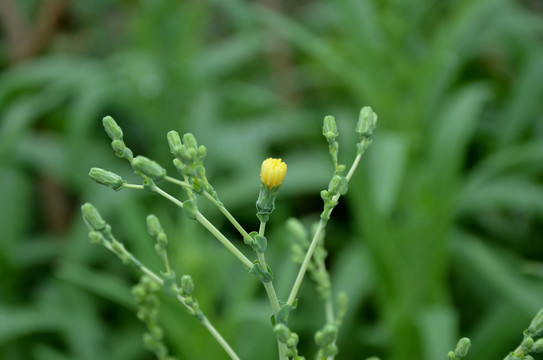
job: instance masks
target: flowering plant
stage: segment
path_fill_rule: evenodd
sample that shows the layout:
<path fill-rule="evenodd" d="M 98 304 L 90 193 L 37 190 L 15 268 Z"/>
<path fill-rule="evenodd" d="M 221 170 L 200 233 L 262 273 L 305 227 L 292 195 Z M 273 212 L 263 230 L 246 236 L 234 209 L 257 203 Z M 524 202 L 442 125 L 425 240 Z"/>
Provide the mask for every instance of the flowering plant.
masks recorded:
<path fill-rule="evenodd" d="M 343 293 L 334 299 L 331 293 L 330 278 L 325 265 L 324 230 L 332 212 L 341 195 L 347 194 L 349 180 L 353 175 L 361 158 L 372 141 L 372 136 L 378 117 L 368 106 L 361 110 L 355 130 L 358 135 L 357 154 L 348 172 L 345 165 L 338 163 L 338 132 L 334 117 L 328 116 L 324 118 L 323 134 L 327 141 L 334 165 L 334 172 L 327 189 L 320 193 L 325 204 L 316 229 L 310 237 L 301 222 L 291 218 L 287 225 L 298 241 L 293 246 L 295 259 L 300 265 L 300 269 L 286 301 L 280 301 L 275 290 L 273 272 L 267 263 L 265 255 L 268 243 L 265 233 L 266 225 L 275 207 L 275 201 L 287 172 L 287 164 L 280 159 L 268 158 L 262 162 L 260 177 L 260 191 L 256 204 L 257 214 L 260 224 L 258 231 L 247 232 L 224 205 L 206 176 L 204 162 L 207 152 L 205 146 L 198 145 L 194 136 L 188 132 L 181 138 L 177 132 L 171 131 L 166 134 L 174 165 L 183 179 L 178 179 L 167 175 L 167 171 L 156 162 L 143 156 L 134 156 L 132 151 L 124 142 L 122 130 L 110 116 L 103 118 L 103 125 L 112 142 L 112 147 L 117 155 L 129 161 L 135 173 L 143 178 L 142 184 L 131 184 L 115 173 L 98 168 L 91 168 L 89 176 L 95 181 L 118 191 L 124 189 L 146 190 L 161 196 L 178 206 L 189 218 L 197 221 L 240 261 L 245 268 L 262 282 L 268 296 L 272 312 L 272 329 L 277 341 L 279 359 L 305 359 L 298 352 L 298 336 L 288 325 L 289 314 L 297 308 L 297 295 L 307 270 L 316 282 L 316 288 L 325 305 L 326 323 L 314 336 L 318 346 L 317 359 L 334 359 L 338 351 L 336 341 L 346 306 L 346 297 Z M 83 218 L 89 230 L 89 237 L 92 243 L 99 244 L 116 254 L 126 264 L 133 265 L 143 273 L 140 281 L 132 290 L 138 306 L 138 318 L 146 324 L 148 330 L 144 336 L 144 344 L 161 360 L 173 360 L 166 346 L 163 332 L 157 320 L 160 302 L 157 293 L 161 288 L 166 295 L 177 299 L 207 330 L 217 341 L 231 359 L 239 359 L 238 355 L 204 314 L 193 294 L 194 284 L 190 275 L 177 276 L 170 265 L 167 252 L 168 238 L 157 217 L 152 214 L 147 216 L 147 226 L 149 234 L 156 239 L 155 250 L 165 268 L 159 275 L 147 267 L 131 253 L 114 236 L 111 228 L 91 203 L 82 205 Z M 243 253 L 198 210 L 198 199 L 202 197 L 216 206 L 241 235 L 245 244 L 251 247 L 257 259 L 252 261 Z M 174 183 L 184 189 L 187 196 L 184 201 L 169 194 L 158 185 L 162 182 Z"/>

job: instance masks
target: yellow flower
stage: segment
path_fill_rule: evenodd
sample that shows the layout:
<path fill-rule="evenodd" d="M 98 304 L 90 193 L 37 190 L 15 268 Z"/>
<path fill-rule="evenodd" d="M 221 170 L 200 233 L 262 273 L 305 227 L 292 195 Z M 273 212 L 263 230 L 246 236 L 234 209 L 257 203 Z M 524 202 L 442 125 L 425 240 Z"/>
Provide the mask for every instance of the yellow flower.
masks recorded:
<path fill-rule="evenodd" d="M 271 188 L 280 186 L 284 180 L 287 170 L 287 165 L 280 159 L 269 158 L 264 160 L 262 164 L 260 177 L 263 184 Z"/>

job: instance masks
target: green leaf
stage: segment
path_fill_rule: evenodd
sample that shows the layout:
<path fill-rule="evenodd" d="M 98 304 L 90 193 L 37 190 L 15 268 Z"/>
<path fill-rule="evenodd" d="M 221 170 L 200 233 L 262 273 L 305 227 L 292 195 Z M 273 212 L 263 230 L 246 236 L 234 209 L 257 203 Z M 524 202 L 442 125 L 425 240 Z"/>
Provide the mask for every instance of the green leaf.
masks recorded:
<path fill-rule="evenodd" d="M 368 171 L 370 191 L 369 192 L 374 202 L 376 209 L 383 215 L 388 215 L 394 208 L 404 180 L 405 171 L 408 163 L 409 145 L 407 137 L 398 132 L 388 132 L 380 131 L 376 136 L 377 141 L 372 144 L 373 149 L 368 154 L 369 171 Z"/>

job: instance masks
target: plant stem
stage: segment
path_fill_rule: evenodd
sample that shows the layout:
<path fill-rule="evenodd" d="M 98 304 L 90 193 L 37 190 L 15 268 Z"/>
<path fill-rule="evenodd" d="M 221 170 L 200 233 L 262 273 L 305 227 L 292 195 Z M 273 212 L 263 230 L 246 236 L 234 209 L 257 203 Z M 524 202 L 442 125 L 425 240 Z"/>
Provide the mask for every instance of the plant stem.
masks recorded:
<path fill-rule="evenodd" d="M 143 185 L 131 184 L 125 183 L 127 184 L 123 184 L 123 188 L 131 189 L 135 189 L 142 190 L 144 189 Z"/>
<path fill-rule="evenodd" d="M 334 324 L 335 322 L 335 318 L 332 300 L 330 294 L 326 300 L 325 306 L 326 322 L 330 324 Z M 331 355 L 327 357 L 327 360 L 333 360 L 335 356 Z M 332 345 L 333 345 L 337 344 L 335 338 L 332 343 Z"/>
<path fill-rule="evenodd" d="M 196 220 L 201 224 L 214 236 L 235 256 L 250 270 L 254 264 L 242 253 L 216 228 L 196 209 Z M 155 185 L 154 189 L 158 194 L 164 197 L 172 202 L 181 208 L 183 208 L 183 203 L 177 199 L 161 189 Z"/>
<path fill-rule="evenodd" d="M 280 309 L 279 302 L 272 281 L 268 282 L 263 282 L 264 286 L 270 302 L 274 315 L 277 320 Z M 287 360 L 288 358 L 286 354 L 287 349 L 286 344 L 279 341 L 279 338 L 277 338 L 279 356 L 280 360 Z M 267 265 L 264 253 L 257 252 L 257 256 L 261 267 L 264 271 L 267 271 Z M 260 222 L 259 235 L 264 236 L 265 232 L 266 222 Z"/>
<path fill-rule="evenodd" d="M 210 195 L 208 192 L 204 191 L 203 195 L 216 206 L 244 238 L 250 238 L 249 234 L 245 230 L 223 205 Z M 280 308 L 279 301 L 274 287 L 272 282 L 263 282 L 263 284 L 269 299 L 275 318 L 277 319 Z M 278 342 L 279 356 L 281 360 L 287 359 L 286 352 L 287 348 L 286 345 L 277 340 Z M 264 253 L 256 253 L 261 267 L 265 271 L 267 271 L 267 265 Z M 265 222 L 260 222 L 259 235 L 264 236 L 266 224 Z"/>
<path fill-rule="evenodd" d="M 166 176 L 164 179 L 169 182 L 173 183 L 182 187 L 188 189 L 194 190 L 194 188 L 188 183 L 169 176 Z"/>
<path fill-rule="evenodd" d="M 239 360 L 239 357 L 221 335 L 214 327 L 204 315 L 201 323 L 210 333 L 230 357 L 231 359 L 235 360 Z M 131 258 L 133 264 L 141 271 L 150 278 L 161 286 L 165 285 L 164 284 L 164 280 L 159 276 L 145 266 L 133 256 L 133 255 L 123 248 L 121 248 L 126 256 Z M 188 305 L 185 301 L 181 295 L 177 295 L 177 299 L 185 306 L 191 315 L 195 315 L 193 308 Z M 106 242 L 105 245 L 110 251 L 115 252 L 109 242 Z"/>
<path fill-rule="evenodd" d="M 278 299 L 272 282 L 263 282 L 264 286 L 269 298 L 275 317 L 277 318 L 280 308 Z M 264 253 L 258 253 L 257 251 L 257 256 L 263 271 L 267 271 L 267 265 Z M 260 236 L 264 236 L 265 227 L 265 223 L 261 222 L 259 234 Z"/>
<path fill-rule="evenodd" d="M 309 248 L 303 261 L 297 276 L 294 284 L 287 301 L 288 305 L 293 305 L 302 282 L 306 271 L 314 251 L 318 243 L 318 239 L 321 233 L 325 226 L 323 220 L 320 220 L 318 226 L 311 243 Z"/>
<path fill-rule="evenodd" d="M 240 260 L 247 269 L 251 269 L 253 267 L 253 263 L 242 253 L 216 228 L 198 211 L 196 211 L 196 220 L 198 221 L 211 233 L 230 251 Z"/>
<path fill-rule="evenodd" d="M 362 152 L 358 154 L 357 155 L 347 175 L 346 176 L 347 181 L 350 181 L 363 155 L 363 152 Z"/>
<path fill-rule="evenodd" d="M 208 330 L 220 345 L 230 357 L 233 360 L 241 360 L 238 356 L 230 346 L 213 326 L 205 316 L 201 322 L 204 327 Z"/>
<path fill-rule="evenodd" d="M 203 196 L 215 205 L 219 210 L 230 222 L 238 231 L 242 236 L 244 238 L 249 238 L 249 234 L 245 230 L 239 223 L 230 213 L 226 208 L 226 207 L 219 202 L 208 193 L 209 192 L 204 191 Z"/>
<path fill-rule="evenodd" d="M 210 232 L 248 268 L 252 268 L 253 263 L 248 259 L 217 229 L 198 211 L 196 211 L 196 219 Z M 204 191 L 203 196 L 215 205 L 238 231 L 244 238 L 250 238 L 249 234 L 245 230 L 226 208 L 206 191 Z M 279 301 L 274 287 L 272 282 L 263 282 L 264 287 L 268 296 L 275 318 L 277 319 L 280 309 Z M 155 191 L 162 196 L 166 198 L 182 208 L 183 203 L 161 189 L 155 186 Z M 185 188 L 193 189 L 191 185 L 166 175 L 165 180 Z M 278 340 L 279 358 L 283 360 L 289 359 L 286 355 L 287 347 Z M 267 271 L 267 265 L 264 253 L 256 253 L 261 267 L 265 271 Z M 264 236 L 266 223 L 260 222 L 259 236 Z M 137 188 L 144 188 L 142 186 Z"/>
<path fill-rule="evenodd" d="M 298 274 L 287 301 L 288 305 L 293 305 L 302 282 L 309 263 L 313 255 L 315 249 L 318 243 L 318 240 L 322 231 L 323 231 L 326 225 L 325 221 L 321 219 L 319 222 L 318 227 L 314 235 Z M 356 157 L 346 177 L 347 181 L 350 181 L 359 163 L 363 153 L 359 153 Z M 335 203 L 338 201 L 341 195 L 338 193 L 332 198 L 332 202 Z M 329 210 L 329 216 L 333 209 L 333 208 Z"/>

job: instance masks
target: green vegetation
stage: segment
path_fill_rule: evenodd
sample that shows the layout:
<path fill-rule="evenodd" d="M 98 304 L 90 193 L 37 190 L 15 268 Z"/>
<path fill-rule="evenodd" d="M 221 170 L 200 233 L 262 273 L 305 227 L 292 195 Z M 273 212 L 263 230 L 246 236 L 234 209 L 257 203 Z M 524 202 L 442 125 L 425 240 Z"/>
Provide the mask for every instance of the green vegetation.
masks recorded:
<path fill-rule="evenodd" d="M 116 192 L 91 182 L 87 175 L 92 167 L 109 168 L 131 183 L 137 179 L 129 165 L 114 157 L 99 120 L 109 113 L 120 123 L 135 155 L 143 154 L 163 165 L 170 163 L 165 135 L 168 131 L 191 132 L 207 147 L 206 174 L 225 205 L 248 229 L 257 224 L 254 204 L 259 192 L 258 171 L 263 158 L 282 157 L 290 168 L 267 229 L 269 242 L 266 256 L 277 278 L 289 279 L 276 288 L 279 298 L 287 298 L 299 267 L 291 260 L 291 245 L 304 246 L 286 224 L 290 217 L 300 218 L 305 227 L 318 220 L 323 201 L 316 194 L 327 185 L 333 170 L 321 132 L 323 114 L 335 114 L 342 145 L 339 163 L 356 156 L 356 111 L 361 104 L 371 105 L 379 116 L 379 131 L 327 227 L 327 263 L 334 292 L 345 292 L 349 302 L 337 337 L 338 359 L 356 359 L 377 356 L 383 360 L 445 359 L 461 337 L 471 338 L 471 347 L 464 359 L 496 360 L 531 344 L 522 334 L 543 304 L 543 130 L 541 116 L 543 100 L 543 14 L 539 2 L 514 0 L 404 1 L 353 0 L 288 2 L 270 1 L 60 1 L 0 1 L 4 36 L 0 40 L 0 182 L 4 190 L 0 203 L 0 359 L 113 359 L 153 359 L 140 340 L 147 327 L 133 315 L 139 306 L 129 290 L 139 277 L 102 249 L 89 244 L 78 207 L 91 200 L 133 254 L 154 269 L 162 269 L 144 222 L 148 213 L 157 214 L 168 237 L 168 251 L 177 274 L 190 273 L 195 281 L 194 296 L 207 316 L 244 359 L 275 359 L 277 344 L 263 315 L 270 307 L 260 282 L 240 271 L 239 264 L 197 224 L 158 197 L 141 192 Z M 165 333 L 168 348 L 177 359 L 224 359 L 224 351 L 175 300 L 157 292 L 162 304 L 157 321 Z M 300 336 L 298 351 L 310 358 L 328 346 L 319 292 L 306 282 L 298 294 L 300 305 L 288 326 Z M 202 204 L 211 221 L 234 238 L 235 232 L 214 207 Z M 315 344 L 315 328 L 323 333 Z M 181 195 L 174 185 L 166 190 Z"/>

